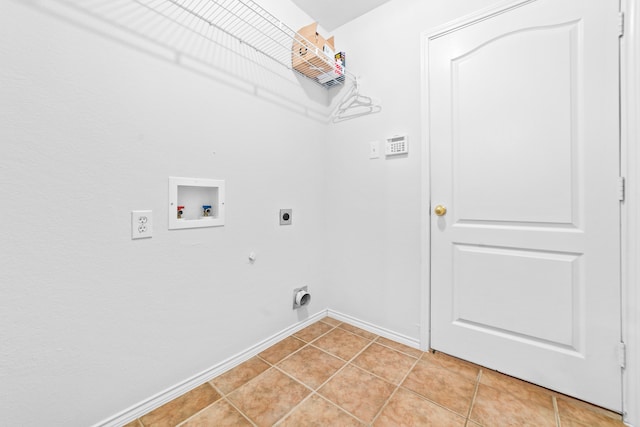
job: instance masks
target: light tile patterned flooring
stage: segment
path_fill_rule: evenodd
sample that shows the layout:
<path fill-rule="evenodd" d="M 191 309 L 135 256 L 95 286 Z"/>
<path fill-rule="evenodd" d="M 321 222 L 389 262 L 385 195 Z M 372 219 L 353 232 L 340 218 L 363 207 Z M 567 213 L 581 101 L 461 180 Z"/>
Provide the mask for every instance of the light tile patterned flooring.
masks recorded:
<path fill-rule="evenodd" d="M 461 426 L 534 426 L 591 427 L 624 426 L 618 415 L 559 394 L 440 353 L 422 352 L 331 318 L 324 318 L 274 345 L 257 356 L 174 400 L 130 423 L 125 427 L 178 426 L 182 427 L 265 426 L 297 427 L 306 426 L 334 427 L 351 426 Z"/>

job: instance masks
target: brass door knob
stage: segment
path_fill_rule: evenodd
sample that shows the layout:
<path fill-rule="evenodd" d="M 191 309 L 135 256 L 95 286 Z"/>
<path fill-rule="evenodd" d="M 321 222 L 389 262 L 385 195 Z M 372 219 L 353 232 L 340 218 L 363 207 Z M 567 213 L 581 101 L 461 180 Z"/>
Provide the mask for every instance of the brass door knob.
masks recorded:
<path fill-rule="evenodd" d="M 447 211 L 446 207 L 445 207 L 441 205 L 437 205 L 434 209 L 434 213 L 438 216 L 443 216 L 445 215 Z"/>

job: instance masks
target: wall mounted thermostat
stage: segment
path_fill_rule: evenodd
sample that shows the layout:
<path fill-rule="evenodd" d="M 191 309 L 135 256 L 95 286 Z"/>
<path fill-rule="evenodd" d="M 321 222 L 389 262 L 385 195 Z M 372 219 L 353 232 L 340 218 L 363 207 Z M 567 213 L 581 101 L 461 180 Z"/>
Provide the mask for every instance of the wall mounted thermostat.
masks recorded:
<path fill-rule="evenodd" d="M 385 155 L 390 156 L 402 154 L 408 154 L 408 143 L 406 135 L 398 135 L 386 139 L 385 150 Z"/>

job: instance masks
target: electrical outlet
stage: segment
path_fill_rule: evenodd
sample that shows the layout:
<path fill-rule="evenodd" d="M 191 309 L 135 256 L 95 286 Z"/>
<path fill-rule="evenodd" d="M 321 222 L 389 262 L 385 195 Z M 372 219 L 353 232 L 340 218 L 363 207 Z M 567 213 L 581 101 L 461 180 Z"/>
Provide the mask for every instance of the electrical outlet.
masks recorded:
<path fill-rule="evenodd" d="M 291 225 L 292 223 L 292 209 L 280 209 L 280 225 Z"/>
<path fill-rule="evenodd" d="M 131 238 L 134 239 L 148 238 L 152 237 L 153 228 L 152 219 L 152 210 L 145 210 L 143 211 L 131 211 Z"/>

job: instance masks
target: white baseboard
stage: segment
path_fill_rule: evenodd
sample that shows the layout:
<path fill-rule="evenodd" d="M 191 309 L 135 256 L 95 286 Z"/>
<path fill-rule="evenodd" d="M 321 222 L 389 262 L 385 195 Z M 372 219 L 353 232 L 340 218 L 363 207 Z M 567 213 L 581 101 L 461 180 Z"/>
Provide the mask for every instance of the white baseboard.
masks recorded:
<path fill-rule="evenodd" d="M 325 309 L 277 333 L 255 345 L 175 385 L 115 415 L 97 423 L 92 427 L 120 427 L 142 416 L 210 380 L 218 376 L 253 357 L 285 338 L 311 324 L 327 316 L 329 310 Z"/>
<path fill-rule="evenodd" d="M 277 333 L 255 345 L 163 391 L 113 416 L 94 425 L 93 427 L 120 427 L 140 417 L 220 375 L 248 360 L 285 338 L 313 323 L 327 316 L 350 324 L 375 334 L 409 346 L 417 349 L 421 348 L 419 340 L 391 331 L 342 313 L 329 309 L 325 309 Z"/>
<path fill-rule="evenodd" d="M 327 313 L 328 316 L 360 328 L 372 333 L 406 345 L 416 349 L 420 349 L 420 340 L 409 337 L 384 328 L 379 327 L 371 323 L 363 321 L 354 317 L 329 309 L 328 308 Z"/>

